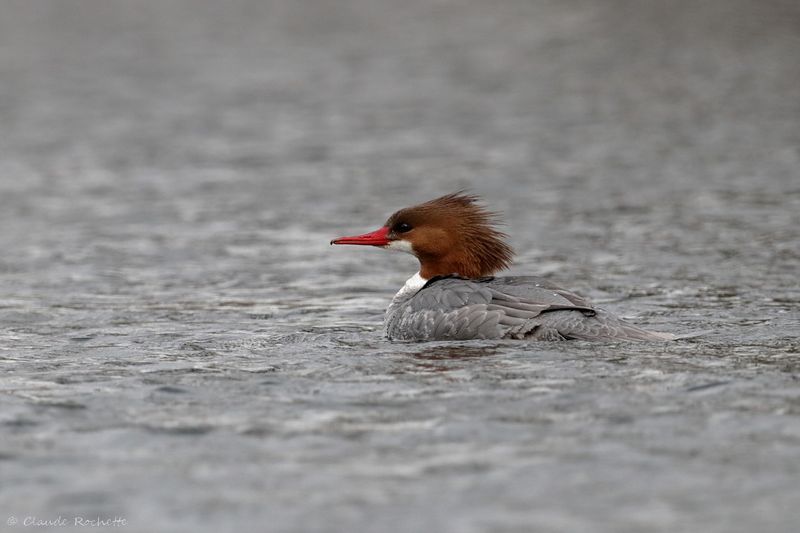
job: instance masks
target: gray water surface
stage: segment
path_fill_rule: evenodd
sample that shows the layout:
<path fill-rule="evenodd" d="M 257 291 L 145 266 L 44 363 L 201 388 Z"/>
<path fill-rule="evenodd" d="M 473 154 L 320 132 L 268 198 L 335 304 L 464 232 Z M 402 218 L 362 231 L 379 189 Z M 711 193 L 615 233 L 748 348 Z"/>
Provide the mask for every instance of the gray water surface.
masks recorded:
<path fill-rule="evenodd" d="M 800 528 L 800 97 L 800 10 L 796 2 L 518 1 L 190 1 L 3 1 L 0 13 L 0 500 L 0 531 L 85 531 L 74 518 L 125 519 L 124 531 L 413 532 L 795 532 Z M 392 344 L 381 337 L 381 318 L 391 296 L 417 268 L 412 257 L 379 250 L 328 246 L 330 238 L 375 229 L 398 208 L 463 188 L 482 195 L 490 207 L 503 212 L 518 259 L 511 273 L 545 275 L 648 328 L 681 334 L 708 331 L 700 337 L 665 344 L 480 342 Z M 25 518 L 52 519 L 66 518 L 66 527 L 25 525 Z"/>

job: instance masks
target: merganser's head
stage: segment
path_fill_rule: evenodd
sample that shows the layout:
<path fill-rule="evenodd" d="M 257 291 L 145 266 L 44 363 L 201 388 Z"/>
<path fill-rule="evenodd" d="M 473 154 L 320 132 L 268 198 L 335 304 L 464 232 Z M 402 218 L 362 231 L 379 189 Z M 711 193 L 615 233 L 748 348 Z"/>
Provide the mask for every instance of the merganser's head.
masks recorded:
<path fill-rule="evenodd" d="M 461 193 L 454 193 L 414 206 L 402 209 L 390 216 L 384 226 L 373 232 L 361 235 L 334 239 L 330 244 L 368 245 L 408 252 L 416 256 L 420 262 L 420 275 L 426 279 L 441 275 L 457 274 L 469 278 L 488 276 L 511 265 L 513 250 L 505 241 L 506 235 L 494 228 L 499 216 L 479 205 L 477 196 Z"/>

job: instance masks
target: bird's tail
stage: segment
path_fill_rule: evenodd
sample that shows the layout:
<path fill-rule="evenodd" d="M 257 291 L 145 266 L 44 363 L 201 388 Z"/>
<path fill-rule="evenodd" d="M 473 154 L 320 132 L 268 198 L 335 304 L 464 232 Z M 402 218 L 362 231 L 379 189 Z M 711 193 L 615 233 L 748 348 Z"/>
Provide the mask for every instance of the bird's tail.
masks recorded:
<path fill-rule="evenodd" d="M 676 336 L 669 333 L 657 332 L 646 330 L 628 322 L 600 308 L 595 308 L 595 315 L 587 316 L 571 311 L 557 311 L 546 313 L 541 316 L 541 322 L 545 325 L 553 327 L 565 338 L 570 339 L 595 341 L 602 340 L 663 341 L 675 340 Z"/>

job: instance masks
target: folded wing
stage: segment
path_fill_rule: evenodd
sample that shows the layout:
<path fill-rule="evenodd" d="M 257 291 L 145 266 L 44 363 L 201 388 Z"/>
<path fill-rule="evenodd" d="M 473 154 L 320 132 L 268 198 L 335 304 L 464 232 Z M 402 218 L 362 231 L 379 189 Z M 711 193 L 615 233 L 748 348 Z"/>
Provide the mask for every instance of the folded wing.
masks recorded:
<path fill-rule="evenodd" d="M 389 338 L 401 340 L 497 339 L 503 338 L 552 340 L 571 339 L 597 340 L 601 339 L 664 340 L 664 335 L 649 332 L 628 323 L 606 311 L 592 306 L 589 301 L 542 278 L 522 277 L 487 278 L 475 280 L 451 276 L 433 279 L 410 299 L 388 310 L 386 320 L 386 332 Z"/>

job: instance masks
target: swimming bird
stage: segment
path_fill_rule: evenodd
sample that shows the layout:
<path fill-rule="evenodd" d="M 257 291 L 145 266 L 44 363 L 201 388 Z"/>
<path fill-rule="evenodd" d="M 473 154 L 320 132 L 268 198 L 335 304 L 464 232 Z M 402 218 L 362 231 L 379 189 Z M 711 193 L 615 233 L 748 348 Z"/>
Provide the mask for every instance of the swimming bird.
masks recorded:
<path fill-rule="evenodd" d="M 674 338 L 671 334 L 648 331 L 626 321 L 573 292 L 562 288 L 547 279 L 533 276 L 494 277 L 495 273 L 510 266 L 514 254 L 506 235 L 497 229 L 498 215 L 485 209 L 477 196 L 460 192 L 447 195 L 394 212 L 382 227 L 370 233 L 333 239 L 331 245 L 366 245 L 410 253 L 419 260 L 420 270 L 411 277 L 393 298 L 387 310 L 384 325 L 386 336 L 394 340 L 528 339 L 552 341 L 568 339 L 662 341 Z"/>

